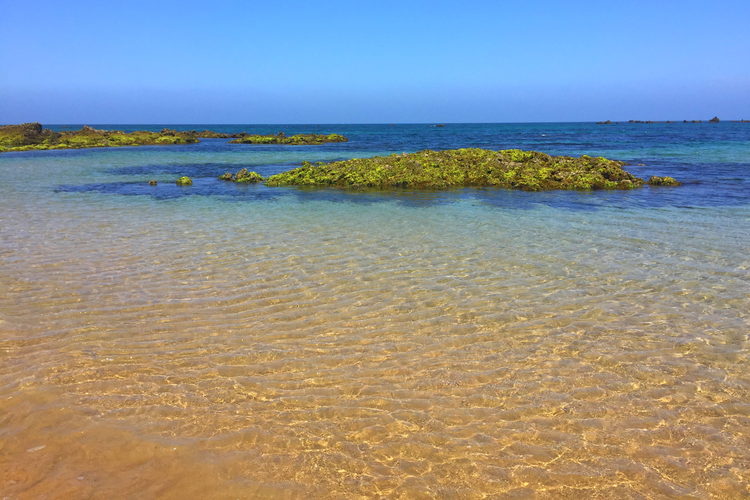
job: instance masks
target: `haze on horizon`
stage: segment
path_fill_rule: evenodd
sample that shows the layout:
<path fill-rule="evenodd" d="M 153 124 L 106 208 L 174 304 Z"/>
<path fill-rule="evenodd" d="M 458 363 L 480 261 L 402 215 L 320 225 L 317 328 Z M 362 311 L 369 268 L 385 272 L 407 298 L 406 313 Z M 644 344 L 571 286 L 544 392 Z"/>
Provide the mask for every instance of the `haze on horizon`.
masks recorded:
<path fill-rule="evenodd" d="M 0 123 L 39 121 L 46 123 L 322 123 L 503 122 L 699 119 L 750 119 L 750 35 L 746 25 L 750 15 L 750 1 L 730 0 L 709 4 L 700 0 L 620 3 L 581 1 L 495 2 L 389 1 L 355 4 L 338 0 L 327 2 L 201 2 L 20 2 L 0 0 L 0 48 L 5 58 L 0 77 Z"/>

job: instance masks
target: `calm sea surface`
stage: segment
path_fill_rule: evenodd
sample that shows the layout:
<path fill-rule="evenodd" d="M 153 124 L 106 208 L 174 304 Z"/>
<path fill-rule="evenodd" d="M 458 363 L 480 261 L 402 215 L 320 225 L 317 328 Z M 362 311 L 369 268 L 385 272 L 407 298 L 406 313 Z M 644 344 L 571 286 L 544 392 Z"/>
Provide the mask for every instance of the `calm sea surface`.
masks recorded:
<path fill-rule="evenodd" d="M 510 495 L 532 498 L 741 498 L 750 494 L 750 123 L 592 125 L 588 124 L 228 126 L 189 125 L 173 128 L 263 132 L 336 132 L 350 136 L 350 143 L 304 147 L 235 145 L 209 138 L 196 145 L 7 153 L 0 155 L 0 498 L 117 497 L 148 498 L 326 497 L 469 498 Z M 627 169 L 638 176 L 671 175 L 686 183 L 680 188 L 645 188 L 628 192 L 516 192 L 489 188 L 432 192 L 352 192 L 236 185 L 215 180 L 220 173 L 246 167 L 267 176 L 303 162 L 457 147 L 518 148 L 570 155 L 600 155 L 632 163 Z M 161 126 L 96 125 L 103 128 L 160 130 Z M 195 179 L 191 188 L 173 185 L 181 174 Z"/>

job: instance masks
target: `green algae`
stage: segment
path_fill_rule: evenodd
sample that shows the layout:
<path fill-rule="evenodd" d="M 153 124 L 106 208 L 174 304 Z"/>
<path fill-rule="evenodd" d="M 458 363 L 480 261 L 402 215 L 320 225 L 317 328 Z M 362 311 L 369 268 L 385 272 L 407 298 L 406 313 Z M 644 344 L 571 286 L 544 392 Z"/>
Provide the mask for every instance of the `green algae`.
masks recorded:
<path fill-rule="evenodd" d="M 253 134 L 243 135 L 231 141 L 232 144 L 273 144 L 296 145 L 317 145 L 327 143 L 348 142 L 348 138 L 339 134 L 299 134 L 288 136 L 281 131 L 277 134 L 273 135 L 261 135 Z"/>
<path fill-rule="evenodd" d="M 427 150 L 414 153 L 313 164 L 306 161 L 301 167 L 269 177 L 266 181 L 267 186 L 326 186 L 362 189 L 367 188 L 380 188 L 442 189 L 456 187 L 498 187 L 531 191 L 561 190 L 633 189 L 644 185 L 644 180 L 634 176 L 623 169 L 624 163 L 600 157 L 583 156 L 579 157 L 555 156 L 533 151 L 511 150 L 494 151 L 474 148 L 440 151 Z"/>
<path fill-rule="evenodd" d="M 191 178 L 186 176 L 182 176 L 176 180 L 176 184 L 179 186 L 188 186 L 193 184 L 193 182 Z"/>
<path fill-rule="evenodd" d="M 652 176 L 648 179 L 647 184 L 654 186 L 679 186 L 682 184 L 672 177 L 666 176 L 661 177 L 659 176 Z"/>
<path fill-rule="evenodd" d="M 299 145 L 316 145 L 335 142 L 347 142 L 348 138 L 339 134 L 300 134 L 288 136 L 281 132 L 275 135 L 257 135 L 245 133 L 223 133 L 207 130 L 181 132 L 165 128 L 159 132 L 143 131 L 126 132 L 115 130 L 100 130 L 85 126 L 79 130 L 58 132 L 43 128 L 41 124 L 35 122 L 25 124 L 0 126 L 0 152 L 57 149 L 69 149 L 128 146 L 190 144 L 199 142 L 199 138 L 234 138 L 230 143 L 241 144 L 276 144 Z"/>
<path fill-rule="evenodd" d="M 241 183 L 256 183 L 262 181 L 263 177 L 257 173 L 253 171 L 248 171 L 245 169 L 240 170 L 235 176 L 234 182 Z"/>
<path fill-rule="evenodd" d="M 245 168 L 243 168 L 234 174 L 227 172 L 218 177 L 221 180 L 230 181 L 238 183 L 256 183 L 261 182 L 265 179 L 261 175 L 253 171 L 249 171 Z"/>
<path fill-rule="evenodd" d="M 114 130 L 100 130 L 86 126 L 76 131 L 55 132 L 44 128 L 38 123 L 26 123 L 28 124 L 0 126 L 0 152 L 7 151 L 17 151 L 59 149 L 70 149 L 108 147 L 154 145 L 190 144 L 198 142 L 196 135 L 191 132 L 179 132 L 169 129 L 164 129 L 159 132 L 142 131 L 126 132 Z"/>
<path fill-rule="evenodd" d="M 12 150 L 35 144 L 44 145 L 52 144 L 58 140 L 60 134 L 44 128 L 38 123 L 24 123 L 26 124 L 0 126 L 0 151 L 7 150 Z"/>
<path fill-rule="evenodd" d="M 191 131 L 196 137 L 203 138 L 239 138 L 249 134 L 245 132 L 237 133 L 227 133 L 217 132 L 209 130 L 205 130 L 201 131 Z"/>

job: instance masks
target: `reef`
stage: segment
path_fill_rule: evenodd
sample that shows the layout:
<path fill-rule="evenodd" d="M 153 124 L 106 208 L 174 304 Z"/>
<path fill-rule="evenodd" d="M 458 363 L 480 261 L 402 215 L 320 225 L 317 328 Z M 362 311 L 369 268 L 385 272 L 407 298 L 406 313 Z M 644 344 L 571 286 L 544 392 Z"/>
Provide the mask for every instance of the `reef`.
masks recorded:
<path fill-rule="evenodd" d="M 235 144 L 273 144 L 296 145 L 316 145 L 328 143 L 348 142 L 348 138 L 339 134 L 299 134 L 288 136 L 282 131 L 274 135 L 263 135 L 251 134 L 243 135 L 229 142 Z"/>
<path fill-rule="evenodd" d="M 177 131 L 165 128 L 159 132 L 143 131 L 125 132 L 117 130 L 100 130 L 85 126 L 79 130 L 58 132 L 46 129 L 39 123 L 27 123 L 25 124 L 0 126 L 0 152 L 15 151 L 107 147 L 151 145 L 190 144 L 199 142 L 199 138 L 232 138 L 231 144 L 276 144 L 299 145 L 316 145 L 335 142 L 348 142 L 348 138 L 339 134 L 300 134 L 288 136 L 282 132 L 274 135 L 262 135 L 243 133 L 224 133 L 207 130 L 201 131 Z"/>
<path fill-rule="evenodd" d="M 237 133 L 224 133 L 208 130 L 202 131 L 189 131 L 197 137 L 202 138 L 236 138 L 243 137 L 249 134 L 245 132 Z"/>
<path fill-rule="evenodd" d="M 632 124 L 655 124 L 664 123 L 668 124 L 673 123 L 718 123 L 722 121 L 716 116 L 706 121 L 700 120 L 667 120 L 663 121 L 653 120 L 629 120 L 626 122 L 619 122 L 608 120 L 595 122 L 599 125 L 606 125 L 627 123 Z M 740 119 L 742 120 L 726 120 L 735 123 L 745 123 L 750 122 L 750 120 Z"/>
<path fill-rule="evenodd" d="M 44 129 L 40 123 L 24 123 L 26 124 L 0 126 L 0 151 L 27 146 L 41 144 L 48 144 L 56 142 L 59 138 L 60 134 L 48 129 Z"/>
<path fill-rule="evenodd" d="M 126 132 L 114 130 L 99 130 L 85 125 L 81 130 L 57 132 L 44 128 L 38 123 L 27 123 L 25 124 L 0 126 L 0 152 L 9 151 L 43 150 L 52 149 L 70 149 L 104 147 L 153 145 L 189 144 L 198 142 L 198 138 L 191 132 L 179 132 L 169 129 L 164 129 L 159 132 L 142 131 Z"/>
<path fill-rule="evenodd" d="M 267 186 L 325 186 L 362 189 L 369 188 L 381 189 L 389 188 L 438 189 L 457 187 L 498 187 L 531 191 L 562 190 L 632 189 L 642 186 L 646 181 L 632 175 L 623 169 L 624 163 L 600 157 L 583 156 L 579 157 L 553 156 L 539 152 L 516 150 L 506 150 L 496 151 L 472 148 L 440 151 L 427 150 L 414 153 L 313 164 L 306 161 L 301 167 L 271 176 L 266 181 Z"/>
<path fill-rule="evenodd" d="M 218 177 L 221 180 L 230 181 L 238 183 L 257 183 L 263 181 L 264 179 L 261 175 L 253 171 L 249 171 L 245 168 L 243 168 L 234 174 L 227 172 Z"/>
<path fill-rule="evenodd" d="M 661 177 L 659 176 L 651 176 L 647 182 L 649 185 L 658 186 L 679 186 L 682 184 L 672 177 L 666 176 Z"/>
<path fill-rule="evenodd" d="M 188 186 L 193 184 L 193 182 L 191 178 L 186 176 L 182 176 L 176 180 L 176 185 L 181 186 Z"/>

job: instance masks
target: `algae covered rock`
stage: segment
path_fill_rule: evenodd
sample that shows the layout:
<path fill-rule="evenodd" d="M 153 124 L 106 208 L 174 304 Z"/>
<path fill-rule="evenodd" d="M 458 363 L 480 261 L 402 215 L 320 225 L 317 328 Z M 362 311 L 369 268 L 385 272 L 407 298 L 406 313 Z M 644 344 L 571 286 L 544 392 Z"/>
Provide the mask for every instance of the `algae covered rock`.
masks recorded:
<path fill-rule="evenodd" d="M 202 138 L 239 138 L 249 134 L 245 132 L 237 133 L 227 133 L 217 132 L 209 130 L 205 130 L 201 131 L 192 131 L 197 137 Z"/>
<path fill-rule="evenodd" d="M 326 143 L 347 142 L 348 138 L 339 134 L 300 134 L 288 136 L 282 132 L 274 135 L 261 135 L 253 134 L 243 135 L 229 142 L 233 144 L 273 144 L 296 145 L 317 145 Z"/>
<path fill-rule="evenodd" d="M 54 144 L 60 136 L 59 133 L 43 128 L 41 124 L 37 122 L 27 123 L 17 125 L 10 125 L 0 126 L 0 146 L 7 148 L 14 148 L 35 145 L 44 145 Z"/>
<path fill-rule="evenodd" d="M 182 176 L 176 180 L 176 185 L 181 186 L 188 186 L 193 184 L 193 182 L 191 178 L 186 176 Z"/>
<path fill-rule="evenodd" d="M 57 149 L 69 149 L 126 146 L 155 145 L 188 144 L 198 142 L 197 138 L 193 132 L 179 132 L 169 129 L 164 129 L 160 132 L 142 131 L 126 132 L 114 130 L 101 130 L 86 126 L 76 131 L 55 132 L 44 128 L 38 122 L 19 125 L 0 126 L 0 151 L 15 151 Z"/>
<path fill-rule="evenodd" d="M 661 177 L 659 176 L 651 176 L 648 180 L 648 184 L 654 186 L 679 186 L 682 184 L 672 177 L 666 176 Z"/>
<path fill-rule="evenodd" d="M 253 171 L 248 171 L 247 169 L 243 168 L 235 174 L 234 182 L 241 183 L 256 183 L 262 181 L 263 177 L 257 173 Z"/>
<path fill-rule="evenodd" d="M 599 157 L 583 156 L 579 157 L 553 156 L 539 152 L 516 150 L 495 151 L 473 148 L 440 151 L 427 150 L 414 153 L 313 164 L 305 162 L 301 167 L 269 177 L 265 183 L 270 186 L 324 186 L 358 188 L 401 188 L 434 189 L 457 187 L 476 187 L 491 186 L 532 191 L 560 190 L 631 189 L 644 185 L 644 180 L 630 174 L 622 168 L 624 163 Z"/>
<path fill-rule="evenodd" d="M 264 179 L 261 175 L 253 171 L 249 171 L 245 168 L 243 168 L 234 174 L 227 172 L 218 177 L 221 180 L 230 181 L 238 183 L 257 183 L 263 181 Z"/>

